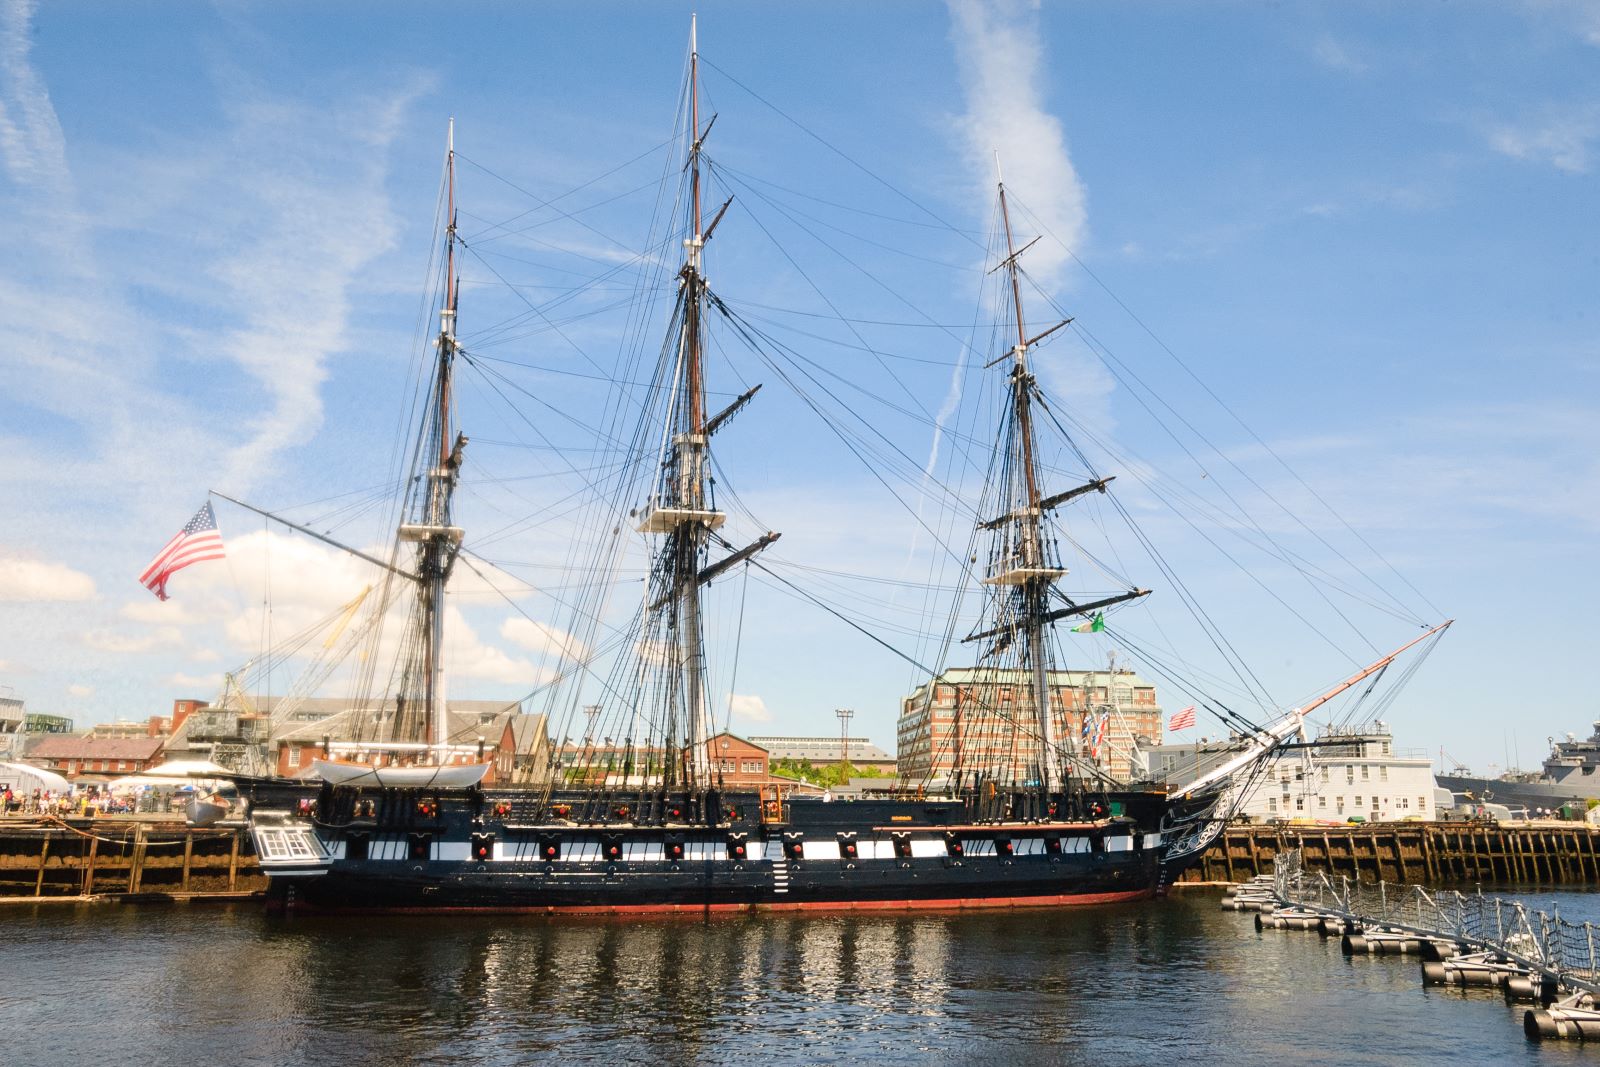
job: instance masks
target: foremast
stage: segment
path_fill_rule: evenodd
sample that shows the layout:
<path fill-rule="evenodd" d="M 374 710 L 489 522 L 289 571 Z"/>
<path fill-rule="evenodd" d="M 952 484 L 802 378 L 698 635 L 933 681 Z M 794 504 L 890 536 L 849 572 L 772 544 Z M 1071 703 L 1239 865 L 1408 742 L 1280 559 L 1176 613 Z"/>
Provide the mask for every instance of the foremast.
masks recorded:
<path fill-rule="evenodd" d="M 711 713 L 705 691 L 704 632 L 700 593 L 710 534 L 726 522 L 726 514 L 716 509 L 708 483 L 709 441 L 703 359 L 703 313 L 706 297 L 702 255 L 708 233 L 703 223 L 701 196 L 703 137 L 699 119 L 698 58 L 695 22 L 691 20 L 688 166 L 690 186 L 690 235 L 684 240 L 685 258 L 679 273 L 676 356 L 660 473 L 651 499 L 637 530 L 661 536 L 655 548 L 652 572 L 659 593 L 651 610 L 669 612 L 666 629 L 669 634 L 667 704 L 661 732 L 668 752 L 662 771 L 664 786 L 707 786 L 710 781 Z"/>
<path fill-rule="evenodd" d="M 457 226 L 455 202 L 455 167 L 452 118 L 447 137 L 445 277 L 438 335 L 435 339 L 436 359 L 434 382 L 422 444 L 426 473 L 426 490 L 416 519 L 399 527 L 400 540 L 417 544 L 418 619 L 422 648 L 423 699 L 427 739 L 434 762 L 445 762 L 448 739 L 447 693 L 444 648 L 445 590 L 465 531 L 453 524 L 452 502 L 467 437 L 452 426 L 452 377 L 458 346 L 456 335 L 459 287 L 455 261 Z"/>

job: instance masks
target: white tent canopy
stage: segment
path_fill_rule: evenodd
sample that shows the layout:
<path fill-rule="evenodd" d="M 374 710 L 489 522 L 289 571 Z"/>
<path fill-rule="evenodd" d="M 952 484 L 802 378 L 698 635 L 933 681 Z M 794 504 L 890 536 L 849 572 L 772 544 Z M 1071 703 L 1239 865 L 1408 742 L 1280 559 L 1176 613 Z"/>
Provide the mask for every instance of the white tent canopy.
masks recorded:
<path fill-rule="evenodd" d="M 54 793 L 67 793 L 71 786 L 64 777 L 51 771 L 21 763 L 0 762 L 0 794 L 9 786 L 15 795 L 31 794 L 35 789 Z"/>
<path fill-rule="evenodd" d="M 227 778 L 233 776 L 235 772 L 208 760 L 170 760 L 157 766 L 148 768 L 139 776 L 183 778 Z"/>
<path fill-rule="evenodd" d="M 226 768 L 207 760 L 172 760 L 139 773 L 112 780 L 105 788 L 117 792 L 144 788 L 177 789 L 185 787 L 213 788 L 221 782 L 230 779 L 234 773 Z"/>

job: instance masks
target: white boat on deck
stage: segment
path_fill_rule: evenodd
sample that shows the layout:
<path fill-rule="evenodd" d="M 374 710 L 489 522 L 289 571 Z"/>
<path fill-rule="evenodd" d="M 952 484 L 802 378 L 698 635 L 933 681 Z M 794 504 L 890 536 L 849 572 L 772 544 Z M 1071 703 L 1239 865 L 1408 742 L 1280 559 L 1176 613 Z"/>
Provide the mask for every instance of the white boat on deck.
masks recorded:
<path fill-rule="evenodd" d="M 398 765 L 377 767 L 373 765 L 316 759 L 313 764 L 313 774 L 330 784 L 406 788 L 468 788 L 481 782 L 491 765 L 487 763 Z"/>

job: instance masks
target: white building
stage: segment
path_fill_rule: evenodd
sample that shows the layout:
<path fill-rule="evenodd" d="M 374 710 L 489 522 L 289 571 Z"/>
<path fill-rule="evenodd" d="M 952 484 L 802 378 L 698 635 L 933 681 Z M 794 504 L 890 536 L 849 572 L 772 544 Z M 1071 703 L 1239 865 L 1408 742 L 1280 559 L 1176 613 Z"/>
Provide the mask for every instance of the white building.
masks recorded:
<path fill-rule="evenodd" d="M 1395 750 L 1387 723 L 1375 722 L 1363 726 L 1327 729 L 1310 746 L 1287 750 L 1267 763 L 1257 777 L 1240 785 L 1246 790 L 1236 812 L 1260 820 L 1283 819 L 1344 823 L 1356 818 L 1367 821 L 1431 820 L 1437 817 L 1433 765 L 1422 750 Z M 1165 745 L 1146 750 L 1152 777 L 1178 786 L 1228 759 L 1240 746 L 1236 740 L 1188 745 Z"/>

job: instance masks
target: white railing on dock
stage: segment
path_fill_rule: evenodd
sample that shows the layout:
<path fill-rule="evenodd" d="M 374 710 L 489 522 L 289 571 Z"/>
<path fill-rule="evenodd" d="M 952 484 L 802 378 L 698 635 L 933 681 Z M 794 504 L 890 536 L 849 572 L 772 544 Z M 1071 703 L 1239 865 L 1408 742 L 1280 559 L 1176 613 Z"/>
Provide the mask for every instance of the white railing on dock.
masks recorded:
<path fill-rule="evenodd" d="M 1472 951 L 1492 951 L 1573 989 L 1600 994 L 1600 958 L 1597 954 L 1596 933 L 1593 923 L 1574 924 L 1561 918 L 1557 909 L 1530 912 L 1522 903 L 1476 893 L 1427 889 L 1416 885 L 1370 884 L 1305 870 L 1299 850 L 1289 850 L 1276 857 L 1273 879 L 1275 896 L 1282 902 L 1317 910 L 1364 926 L 1402 931 L 1437 940 L 1451 940 Z"/>

